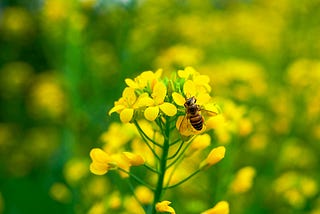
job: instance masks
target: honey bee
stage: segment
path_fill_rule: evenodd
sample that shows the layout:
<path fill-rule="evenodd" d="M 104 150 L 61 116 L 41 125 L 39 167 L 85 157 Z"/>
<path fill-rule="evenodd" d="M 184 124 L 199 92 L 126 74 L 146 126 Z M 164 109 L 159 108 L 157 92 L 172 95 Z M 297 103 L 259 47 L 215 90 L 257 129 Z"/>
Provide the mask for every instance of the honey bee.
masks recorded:
<path fill-rule="evenodd" d="M 208 115 L 213 116 L 217 115 L 217 113 L 212 111 L 206 110 L 196 103 L 196 97 L 192 97 L 187 99 L 184 105 L 186 112 L 186 114 L 181 121 L 178 120 L 179 128 L 179 132 L 184 136 L 188 136 L 196 134 L 199 134 L 205 131 L 206 126 L 205 125 L 205 120 L 203 115 L 204 113 Z"/>

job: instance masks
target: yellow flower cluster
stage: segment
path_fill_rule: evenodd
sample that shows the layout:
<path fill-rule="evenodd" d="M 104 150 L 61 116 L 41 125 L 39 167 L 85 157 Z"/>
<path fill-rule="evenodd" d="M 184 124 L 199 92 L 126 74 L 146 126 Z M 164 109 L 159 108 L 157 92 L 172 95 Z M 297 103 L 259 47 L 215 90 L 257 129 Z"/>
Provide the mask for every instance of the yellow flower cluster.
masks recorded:
<path fill-rule="evenodd" d="M 109 115 L 114 112 L 119 112 L 121 121 L 125 123 L 130 122 L 133 118 L 135 111 L 142 109 L 144 110 L 144 116 L 147 120 L 154 121 L 158 115 L 159 115 L 160 111 L 169 116 L 173 116 L 177 113 L 177 109 L 173 104 L 168 102 L 167 92 L 167 88 L 165 84 L 160 79 L 162 71 L 161 68 L 155 72 L 150 71 L 146 71 L 141 74 L 133 80 L 131 79 L 126 79 L 125 81 L 128 87 L 125 88 L 120 99 L 115 102 L 115 106 L 109 111 Z"/>
<path fill-rule="evenodd" d="M 146 71 L 142 73 L 134 79 L 125 79 L 127 86 L 124 90 L 120 99 L 114 103 L 114 107 L 109 111 L 109 115 L 115 112 L 119 113 L 121 122 L 125 123 L 130 122 L 141 114 L 138 113 L 143 113 L 145 120 L 154 121 L 160 115 L 173 116 L 177 115 L 179 108 L 183 111 L 184 105 L 186 98 L 189 98 L 193 96 L 197 98 L 197 104 L 203 106 L 207 109 L 213 111 L 217 111 L 217 108 L 211 103 L 212 99 L 209 93 L 211 92 L 211 88 L 209 84 L 210 80 L 208 76 L 199 74 L 193 67 L 187 67 L 183 70 L 179 70 L 174 78 L 170 80 L 166 78 L 161 79 L 162 69 L 157 70 L 156 72 Z"/>
<path fill-rule="evenodd" d="M 175 210 L 169 206 L 171 202 L 165 200 L 161 202 L 161 196 L 164 190 L 173 188 L 183 183 L 204 169 L 216 164 L 224 158 L 226 150 L 225 146 L 219 146 L 212 149 L 203 161 L 199 160 L 200 165 L 195 165 L 190 172 L 179 177 L 178 165 L 188 156 L 195 151 L 205 150 L 211 143 L 211 138 L 209 134 L 200 135 L 206 130 L 205 120 L 217 115 L 219 111 L 212 101 L 210 81 L 209 77 L 201 74 L 191 67 L 187 67 L 183 70 L 179 70 L 171 75 L 171 79 L 167 77 L 161 78 L 162 70 L 143 72 L 135 78 L 125 80 L 126 86 L 122 93 L 122 97 L 115 102 L 113 108 L 109 111 L 109 115 L 115 112 L 119 114 L 122 125 L 111 124 L 109 130 L 100 138 L 106 144 L 103 149 L 93 148 L 90 153 L 92 161 L 90 168 L 91 172 L 100 176 L 111 170 L 118 170 L 123 178 L 130 177 L 143 186 L 148 188 L 149 192 L 137 191 L 136 196 L 141 204 L 152 204 L 152 213 L 159 212 L 164 212 L 175 214 Z M 158 182 L 151 181 L 150 184 L 130 171 L 130 166 L 144 166 L 147 171 L 157 176 Z M 122 150 L 128 142 L 132 152 Z M 136 141 L 140 144 L 144 146 L 142 150 L 137 148 Z M 200 124 L 201 130 L 196 129 L 194 124 Z M 132 126 L 136 127 L 136 132 L 131 131 Z M 135 138 L 138 133 L 139 139 Z M 149 201 L 152 197 L 153 202 Z M 120 132 L 128 134 L 124 135 Z"/>

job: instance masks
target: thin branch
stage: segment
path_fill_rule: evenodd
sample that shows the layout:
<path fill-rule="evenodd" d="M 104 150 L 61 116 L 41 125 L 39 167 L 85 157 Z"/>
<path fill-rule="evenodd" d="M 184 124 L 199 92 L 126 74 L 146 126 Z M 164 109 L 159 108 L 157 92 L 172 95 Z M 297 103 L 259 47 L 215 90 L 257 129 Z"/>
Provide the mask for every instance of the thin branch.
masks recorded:
<path fill-rule="evenodd" d="M 159 174 L 159 172 L 155 169 L 149 165 L 145 163 L 144 166 L 152 172 Z"/>
<path fill-rule="evenodd" d="M 144 140 L 146 144 L 153 154 L 159 161 L 160 159 L 160 158 L 157 153 L 156 153 L 154 148 L 152 148 L 148 141 L 145 137 L 140 131 L 139 128 L 138 129 L 139 133 L 143 140 Z M 134 125 L 135 123 L 137 127 L 139 127 L 139 126 L 136 121 L 134 121 Z M 153 145 L 155 145 L 154 143 Z"/>
<path fill-rule="evenodd" d="M 194 136 L 186 142 L 188 143 L 187 144 L 176 158 L 176 159 L 171 162 L 167 167 L 167 169 L 174 165 L 184 154 L 187 149 L 188 149 L 192 142 L 195 136 Z"/>
<path fill-rule="evenodd" d="M 202 170 L 199 169 L 197 170 L 191 174 L 187 177 L 177 183 L 170 186 L 164 188 L 165 190 L 173 188 L 185 182 L 194 176 Z"/>
<path fill-rule="evenodd" d="M 156 142 L 147 135 L 140 126 L 136 120 L 134 120 L 134 124 L 135 124 L 140 134 L 140 135 L 144 136 L 144 138 L 148 140 L 155 145 L 156 145 L 161 148 L 162 146 L 162 145 Z"/>
<path fill-rule="evenodd" d="M 180 144 L 178 149 L 177 150 L 172 156 L 168 157 L 168 160 L 173 159 L 179 152 L 183 146 L 185 141 L 181 141 L 183 142 Z"/>
<path fill-rule="evenodd" d="M 174 141 L 169 145 L 172 146 L 181 141 L 183 142 L 179 137 L 178 139 Z"/>
<path fill-rule="evenodd" d="M 150 185 L 151 184 L 146 183 L 138 177 L 135 175 L 119 167 L 118 168 L 119 170 L 127 174 L 136 181 L 141 184 L 145 186 L 150 189 L 150 190 L 155 191 L 155 188 Z"/>

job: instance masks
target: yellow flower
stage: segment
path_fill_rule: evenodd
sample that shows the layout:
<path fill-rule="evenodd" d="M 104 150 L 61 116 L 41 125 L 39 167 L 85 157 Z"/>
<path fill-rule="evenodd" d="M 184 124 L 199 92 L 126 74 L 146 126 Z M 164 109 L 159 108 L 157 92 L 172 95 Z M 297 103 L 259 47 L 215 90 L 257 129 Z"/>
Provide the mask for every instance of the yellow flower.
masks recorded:
<path fill-rule="evenodd" d="M 129 176 L 128 172 L 130 171 L 131 164 L 129 162 L 122 154 L 115 154 L 113 155 L 112 156 L 112 160 L 117 164 L 117 168 L 122 170 L 120 170 L 118 171 L 121 177 L 124 178 L 128 178 Z"/>
<path fill-rule="evenodd" d="M 130 87 L 126 87 L 123 92 L 122 96 L 119 100 L 115 102 L 115 106 L 109 111 L 109 115 L 110 115 L 114 112 L 118 112 L 120 115 L 120 119 L 123 123 L 127 123 L 130 122 L 133 117 L 134 113 L 134 110 L 144 106 L 147 106 L 153 103 L 152 99 L 151 99 L 146 92 L 142 94 L 138 97 L 136 96 L 135 89 Z"/>
<path fill-rule="evenodd" d="M 200 151 L 204 149 L 209 146 L 211 142 L 211 138 L 210 135 L 206 134 L 202 134 L 195 137 L 191 144 L 189 149 L 186 155 L 191 155 L 195 153 L 196 151 Z"/>
<path fill-rule="evenodd" d="M 90 171 L 94 174 L 98 175 L 102 175 L 107 173 L 111 166 L 110 165 L 111 159 L 109 155 L 105 152 L 102 150 L 98 148 L 95 148 L 90 151 L 90 156 L 92 160 L 92 162 L 90 165 Z"/>
<path fill-rule="evenodd" d="M 71 201 L 72 197 L 72 195 L 70 190 L 66 185 L 62 183 L 56 182 L 51 187 L 49 193 L 50 195 L 53 199 L 62 203 L 69 203 Z"/>
<path fill-rule="evenodd" d="M 210 93 L 211 91 L 211 86 L 209 85 L 210 79 L 207 75 L 202 75 L 193 68 L 189 66 L 190 67 L 187 67 L 183 70 L 179 70 L 178 72 L 178 76 L 182 78 L 186 79 L 186 81 L 190 80 L 194 83 L 194 87 L 192 88 L 195 91 L 203 93 Z M 191 96 L 192 94 L 188 95 Z M 189 94 L 184 94 L 187 95 Z"/>
<path fill-rule="evenodd" d="M 162 72 L 162 69 L 159 69 L 155 72 L 149 71 L 145 71 L 143 72 L 133 80 L 128 78 L 126 79 L 125 80 L 126 84 L 130 87 L 134 89 L 143 89 L 147 87 L 151 87 L 152 88 L 161 76 Z"/>
<path fill-rule="evenodd" d="M 195 84 L 192 80 L 188 80 L 184 83 L 183 88 L 183 93 L 186 97 L 187 98 L 189 98 L 193 96 L 197 99 L 197 104 L 200 105 L 204 105 L 210 102 L 211 98 L 211 97 L 208 92 L 204 92 L 200 90 L 198 90 Z M 186 100 L 185 97 L 183 95 L 176 92 L 173 92 L 172 95 L 174 101 L 177 105 L 182 106 L 183 106 Z"/>
<path fill-rule="evenodd" d="M 242 193 L 247 191 L 251 188 L 253 183 L 253 179 L 255 176 L 256 172 L 254 168 L 250 166 L 248 166 L 240 169 L 237 173 L 234 180 L 232 182 L 230 187 L 233 193 Z"/>
<path fill-rule="evenodd" d="M 125 159 L 133 166 L 138 166 L 144 164 L 145 160 L 144 159 L 141 155 L 134 154 L 130 152 L 124 152 L 122 153 Z"/>
<path fill-rule="evenodd" d="M 227 201 L 221 201 L 219 202 L 212 208 L 201 213 L 202 214 L 229 214 L 229 205 Z"/>
<path fill-rule="evenodd" d="M 223 159 L 225 155 L 225 152 L 226 150 L 224 146 L 220 146 L 211 150 L 211 151 L 205 160 L 200 164 L 200 168 L 207 167 L 211 166 L 217 163 Z"/>
<path fill-rule="evenodd" d="M 156 208 L 157 212 L 167 212 L 171 214 L 175 214 L 175 210 L 171 207 L 168 205 L 172 203 L 169 201 L 161 201 L 163 202 L 159 202 L 156 204 Z"/>
<path fill-rule="evenodd" d="M 134 190 L 136 196 L 140 203 L 145 204 L 151 204 L 153 200 L 153 192 L 148 188 L 144 186 L 138 186 L 135 190 L 135 192 Z"/>
<path fill-rule="evenodd" d="M 124 178 L 130 177 L 128 173 L 131 165 L 127 158 L 126 159 L 123 155 L 117 154 L 109 155 L 104 151 L 103 150 L 98 148 L 95 148 L 91 150 L 90 155 L 92 162 L 90 165 L 90 171 L 94 174 L 98 175 L 102 175 L 106 174 L 109 170 L 122 169 L 118 171 L 120 175 Z"/>
<path fill-rule="evenodd" d="M 160 82 L 157 82 L 154 86 L 151 95 L 153 99 L 153 105 L 150 106 L 145 109 L 144 114 L 144 115 L 147 120 L 154 121 L 157 117 L 159 113 L 160 110 L 165 114 L 169 116 L 173 116 L 177 113 L 177 109 L 176 106 L 171 103 L 167 102 L 164 101 L 167 94 L 167 89 L 164 83 Z"/>

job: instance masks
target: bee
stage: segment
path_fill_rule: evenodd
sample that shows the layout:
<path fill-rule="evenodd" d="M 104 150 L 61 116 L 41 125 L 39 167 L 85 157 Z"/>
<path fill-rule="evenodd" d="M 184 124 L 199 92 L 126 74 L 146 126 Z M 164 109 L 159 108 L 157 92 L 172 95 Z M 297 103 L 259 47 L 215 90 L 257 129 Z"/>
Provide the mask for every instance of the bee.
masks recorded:
<path fill-rule="evenodd" d="M 179 125 L 179 132 L 184 136 L 188 136 L 196 134 L 199 134 L 205 131 L 206 126 L 205 125 L 205 120 L 203 114 L 206 114 L 211 116 L 215 116 L 218 114 L 215 112 L 203 109 L 201 106 L 196 103 L 197 99 L 193 96 L 194 97 L 187 98 L 185 103 L 184 104 L 186 115 L 181 119 L 177 121 Z"/>

